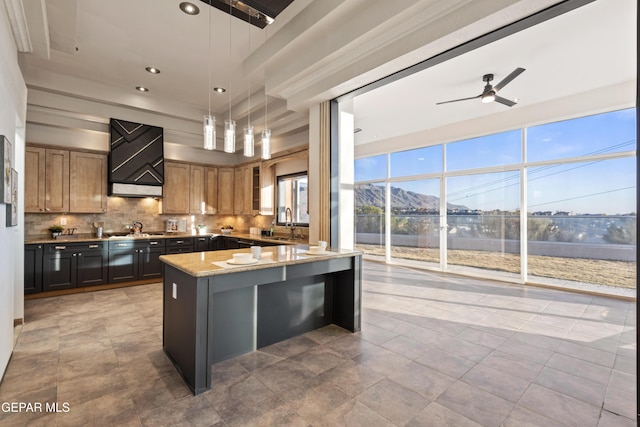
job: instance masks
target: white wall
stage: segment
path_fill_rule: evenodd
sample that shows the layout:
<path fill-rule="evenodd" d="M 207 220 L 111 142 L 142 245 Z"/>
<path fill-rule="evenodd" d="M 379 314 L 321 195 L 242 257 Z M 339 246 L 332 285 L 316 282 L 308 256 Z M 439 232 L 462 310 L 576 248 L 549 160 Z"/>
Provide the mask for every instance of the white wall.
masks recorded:
<path fill-rule="evenodd" d="M 12 142 L 14 150 L 14 167 L 20 175 L 18 197 L 21 202 L 24 198 L 24 142 L 27 90 L 18 65 L 16 45 L 10 30 L 9 20 L 4 5 L 0 9 L 0 79 L 0 134 L 4 135 Z M 23 304 L 24 216 L 20 215 L 17 227 L 6 227 L 6 206 L 0 203 L 0 377 L 4 374 L 13 348 L 14 319 L 21 319 L 23 315 Z M 18 211 L 23 212 L 23 204 L 21 204 Z"/>

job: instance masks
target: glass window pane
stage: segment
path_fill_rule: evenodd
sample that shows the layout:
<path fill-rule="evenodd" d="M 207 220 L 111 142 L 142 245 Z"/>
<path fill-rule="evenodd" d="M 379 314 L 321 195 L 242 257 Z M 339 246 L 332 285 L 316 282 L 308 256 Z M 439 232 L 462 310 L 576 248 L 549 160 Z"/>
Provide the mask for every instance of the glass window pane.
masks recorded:
<path fill-rule="evenodd" d="M 308 202 L 308 181 L 306 173 L 281 176 L 277 178 L 278 211 L 277 220 L 278 225 L 283 225 L 291 223 L 302 225 L 309 225 Z"/>
<path fill-rule="evenodd" d="M 636 158 L 627 158 L 581 163 L 575 163 L 535 168 L 530 171 L 528 177 L 528 269 L 530 275 L 555 279 L 612 286 L 635 288 L 636 276 Z"/>
<path fill-rule="evenodd" d="M 355 160 L 354 171 L 354 180 L 355 182 L 386 178 L 387 172 L 387 154 L 382 155 L 358 159 Z"/>
<path fill-rule="evenodd" d="M 416 260 L 434 263 L 440 263 L 440 179 L 435 179 L 403 182 L 394 182 L 391 186 L 391 257 L 398 258 Z"/>
<path fill-rule="evenodd" d="M 442 144 L 436 146 L 426 147 L 413 150 L 391 153 L 390 158 L 390 177 L 399 177 L 417 175 L 442 171 Z"/>
<path fill-rule="evenodd" d="M 521 134 L 521 130 L 516 130 L 450 143 L 446 145 L 447 170 L 449 171 L 515 164 L 522 162 L 521 154 L 522 150 Z"/>
<path fill-rule="evenodd" d="M 385 256 L 385 184 L 354 184 L 355 209 L 354 222 L 355 242 L 356 249 L 360 250 L 364 253 Z"/>
<path fill-rule="evenodd" d="M 447 178 L 447 264 L 456 265 L 515 273 L 520 273 L 520 214 L 519 205 L 520 183 L 519 172 L 504 172 Z"/>
<path fill-rule="evenodd" d="M 636 150 L 636 117 L 635 108 L 584 117 L 527 128 L 527 161 L 531 162 L 574 157 L 604 153 Z"/>

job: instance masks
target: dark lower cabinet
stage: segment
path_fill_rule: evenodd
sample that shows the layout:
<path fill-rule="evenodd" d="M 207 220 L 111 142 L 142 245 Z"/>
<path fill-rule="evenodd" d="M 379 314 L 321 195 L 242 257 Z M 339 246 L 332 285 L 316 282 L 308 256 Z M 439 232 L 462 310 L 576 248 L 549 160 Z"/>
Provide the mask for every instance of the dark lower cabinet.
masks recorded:
<path fill-rule="evenodd" d="M 194 239 L 194 251 L 197 252 L 206 251 L 211 250 L 210 246 L 211 238 L 208 236 L 199 236 L 195 238 Z"/>
<path fill-rule="evenodd" d="M 185 238 L 172 238 L 166 239 L 166 254 L 190 253 L 194 251 L 194 238 L 190 237 Z"/>
<path fill-rule="evenodd" d="M 162 264 L 158 258 L 165 253 L 164 240 L 160 239 L 154 240 L 143 240 L 109 241 L 109 283 L 115 283 L 158 278 L 162 277 Z"/>
<path fill-rule="evenodd" d="M 106 245 L 102 242 L 95 243 L 91 242 L 80 243 L 48 244 L 44 245 L 42 285 L 42 291 L 48 291 L 104 284 L 108 283 L 108 267 Z"/>
<path fill-rule="evenodd" d="M 42 281 L 43 273 L 42 269 L 43 265 L 43 244 L 25 244 L 24 261 L 24 293 L 27 294 L 42 292 Z"/>

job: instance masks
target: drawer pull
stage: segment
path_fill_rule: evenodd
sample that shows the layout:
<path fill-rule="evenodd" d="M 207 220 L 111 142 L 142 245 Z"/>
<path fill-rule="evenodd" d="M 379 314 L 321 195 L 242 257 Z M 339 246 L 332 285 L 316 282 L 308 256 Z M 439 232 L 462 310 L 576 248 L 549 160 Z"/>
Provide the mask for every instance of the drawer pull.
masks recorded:
<path fill-rule="evenodd" d="M 91 244 L 93 245 L 89 245 L 89 248 L 97 248 L 100 246 L 96 244 Z"/>
<path fill-rule="evenodd" d="M 180 241 L 176 241 L 176 244 L 182 244 L 185 242 L 182 240 L 178 240 Z"/>
<path fill-rule="evenodd" d="M 123 243 L 119 243 L 115 245 L 119 247 L 124 247 L 128 246 L 127 244 Z"/>
<path fill-rule="evenodd" d="M 66 248 L 66 246 L 55 246 L 55 250 L 65 250 Z"/>
<path fill-rule="evenodd" d="M 156 241 L 152 241 L 151 240 L 150 245 L 157 245 L 160 243 Z"/>

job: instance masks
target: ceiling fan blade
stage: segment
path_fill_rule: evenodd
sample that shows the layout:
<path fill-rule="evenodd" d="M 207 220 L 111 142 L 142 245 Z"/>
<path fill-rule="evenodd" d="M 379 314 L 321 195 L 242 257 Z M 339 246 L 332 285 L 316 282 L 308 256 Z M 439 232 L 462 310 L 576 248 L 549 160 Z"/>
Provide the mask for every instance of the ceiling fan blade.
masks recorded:
<path fill-rule="evenodd" d="M 448 101 L 438 102 L 435 104 L 437 105 L 449 103 L 462 101 L 466 100 L 477 99 L 481 97 L 483 95 L 479 95 L 477 96 L 471 97 L 459 99 L 452 100 Z"/>
<path fill-rule="evenodd" d="M 511 73 L 507 76 L 501 81 L 493 87 L 494 91 L 498 91 L 501 89 L 517 77 L 523 72 L 526 70 L 523 68 L 517 68 Z"/>
<path fill-rule="evenodd" d="M 509 107 L 511 107 L 517 104 L 516 102 L 510 100 L 496 95 L 494 101 L 500 103 Z"/>

